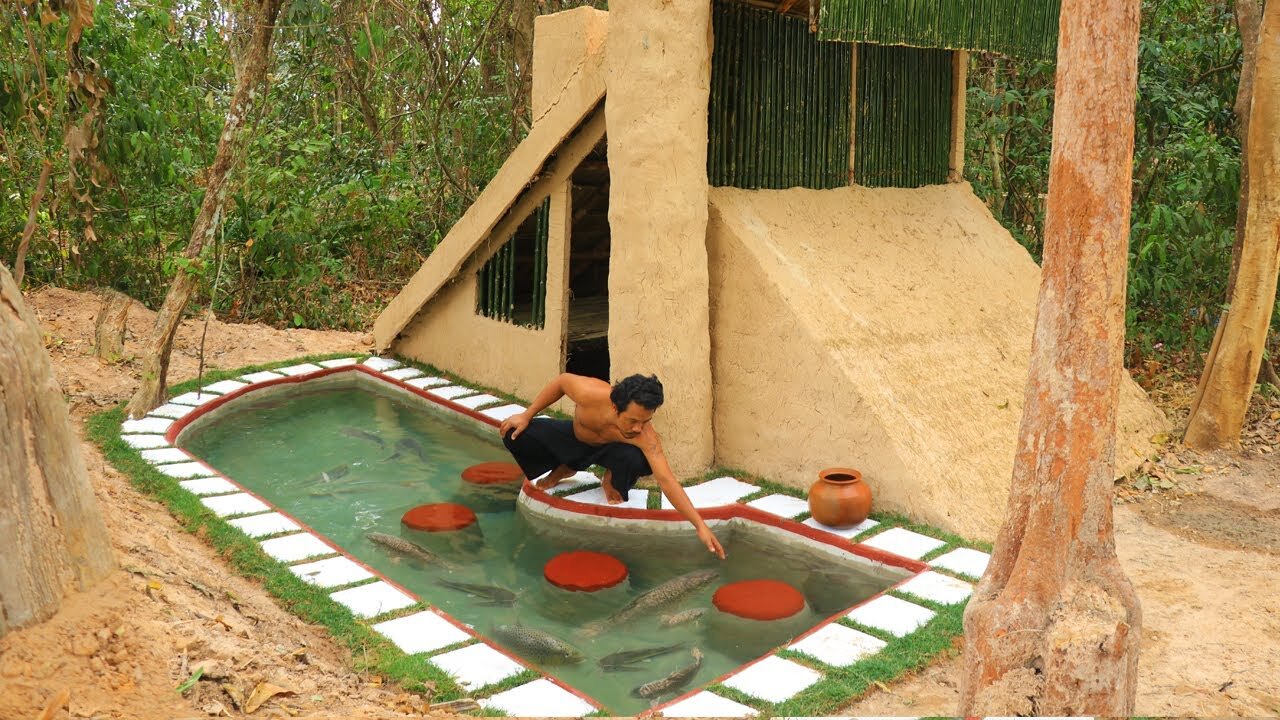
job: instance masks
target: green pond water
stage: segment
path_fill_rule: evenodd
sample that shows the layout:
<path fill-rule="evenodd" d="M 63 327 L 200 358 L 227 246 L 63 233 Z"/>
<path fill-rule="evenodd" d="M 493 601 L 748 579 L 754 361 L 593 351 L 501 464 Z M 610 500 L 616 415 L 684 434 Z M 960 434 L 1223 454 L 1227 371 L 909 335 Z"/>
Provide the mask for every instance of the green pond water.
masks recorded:
<path fill-rule="evenodd" d="M 639 528 L 563 529 L 552 520 L 517 512 L 514 489 L 478 491 L 460 479 L 461 470 L 480 461 L 511 461 L 496 435 L 429 403 L 352 372 L 302 384 L 252 393 L 188 427 L 178 442 L 209 465 L 292 515 L 385 576 L 492 639 L 494 626 L 518 624 L 547 632 L 576 649 L 584 659 L 574 664 L 553 664 L 496 639 L 497 644 L 598 701 L 610 713 L 630 716 L 650 707 L 652 700 L 632 697 L 633 689 L 690 664 L 695 646 L 705 655 L 691 682 L 660 699 L 703 685 L 892 584 L 898 578 L 840 561 L 743 524 L 718 532 L 729 557 L 723 563 L 710 556 L 691 533 L 648 533 Z M 789 620 L 770 623 L 727 618 L 713 609 L 710 595 L 724 583 L 757 578 L 782 579 L 806 593 L 806 608 Z M 542 576 L 545 562 L 570 549 L 612 553 L 627 565 L 630 577 L 620 585 L 597 593 L 571 593 L 550 585 Z M 662 609 L 618 625 L 602 620 L 645 591 L 675 577 L 703 568 L 719 569 L 719 578 Z M 449 533 L 421 533 L 401 528 L 400 518 L 410 507 L 435 502 L 461 502 L 477 512 L 478 522 L 466 530 Z M 428 564 L 396 554 L 365 538 L 371 531 L 407 538 L 447 559 L 451 567 Z M 618 651 L 681 644 L 680 650 L 639 662 L 629 671 L 607 671 L 599 661 Z M 441 580 L 504 588 L 518 595 L 512 606 L 485 606 L 482 600 L 441 584 Z M 707 609 L 701 619 L 672 627 L 660 626 L 662 616 L 697 608 Z"/>

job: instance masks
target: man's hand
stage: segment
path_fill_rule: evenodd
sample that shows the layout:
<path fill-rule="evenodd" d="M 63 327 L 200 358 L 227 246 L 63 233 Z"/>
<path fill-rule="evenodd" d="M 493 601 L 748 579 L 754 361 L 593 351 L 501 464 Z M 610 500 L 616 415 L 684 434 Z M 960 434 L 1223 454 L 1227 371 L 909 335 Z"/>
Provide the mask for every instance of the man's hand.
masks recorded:
<path fill-rule="evenodd" d="M 726 556 L 725 552 L 720 542 L 708 527 L 704 525 L 698 531 L 698 537 L 712 554 L 716 555 L 719 559 L 724 560 Z"/>
<path fill-rule="evenodd" d="M 518 437 L 527 427 L 531 420 L 531 417 L 527 412 L 518 414 L 508 418 L 501 423 L 500 428 L 500 437 L 505 438 L 510 430 L 512 439 Z"/>

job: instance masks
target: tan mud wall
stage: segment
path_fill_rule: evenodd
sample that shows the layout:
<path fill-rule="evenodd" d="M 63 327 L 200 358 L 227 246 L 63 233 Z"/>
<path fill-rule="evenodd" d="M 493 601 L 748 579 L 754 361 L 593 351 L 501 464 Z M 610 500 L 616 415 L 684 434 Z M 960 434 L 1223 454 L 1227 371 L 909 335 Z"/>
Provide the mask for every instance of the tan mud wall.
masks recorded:
<path fill-rule="evenodd" d="M 635 372 L 656 373 L 665 386 L 667 402 L 654 420 L 676 475 L 696 473 L 712 460 L 711 383 L 706 233 L 707 207 L 706 151 L 708 138 L 707 113 L 710 81 L 711 3 L 694 0 L 616 0 L 610 4 L 609 31 L 605 54 L 609 166 L 611 177 L 609 216 L 611 232 L 609 334 L 611 374 L 615 380 Z"/>
<path fill-rule="evenodd" d="M 545 326 L 541 331 L 477 315 L 477 274 L 482 265 L 499 248 L 496 244 L 473 257 L 464 267 L 457 280 L 441 289 L 424 308 L 393 348 L 395 353 L 427 363 L 475 382 L 532 400 L 547 382 L 563 370 L 563 341 L 567 316 L 567 222 L 569 197 L 566 186 L 552 193 L 549 223 Z"/>
<path fill-rule="evenodd" d="M 993 540 L 1003 516 L 1020 420 L 1040 269 L 962 182 L 913 190 L 852 187 L 834 190 L 751 191 L 711 188 L 709 234 L 716 461 L 806 489 L 824 466 L 851 466 L 862 470 L 874 493 L 876 508 L 896 511 L 974 539 Z M 1167 427 L 1164 418 L 1127 376 L 1122 388 L 1117 447 L 1118 472 L 1131 468 L 1152 448 L 1148 438 Z"/>
<path fill-rule="evenodd" d="M 607 32 L 608 13 L 586 6 L 553 14 L 538 16 L 535 20 L 531 92 L 531 107 L 533 122 L 538 122 L 580 73 L 602 73 L 602 60 Z"/>

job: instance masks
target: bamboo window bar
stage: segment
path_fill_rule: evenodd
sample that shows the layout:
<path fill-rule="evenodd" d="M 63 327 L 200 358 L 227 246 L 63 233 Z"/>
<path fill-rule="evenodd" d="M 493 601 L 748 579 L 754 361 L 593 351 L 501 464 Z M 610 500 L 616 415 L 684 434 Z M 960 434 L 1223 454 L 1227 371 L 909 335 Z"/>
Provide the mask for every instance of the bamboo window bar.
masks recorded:
<path fill-rule="evenodd" d="M 952 96 L 953 88 L 952 59 L 953 51 L 863 44 L 858 46 L 855 134 L 857 139 L 854 162 L 854 182 L 862 186 L 912 188 L 946 182 L 950 166 Z"/>
<path fill-rule="evenodd" d="M 479 270 L 477 278 L 477 313 L 483 316 L 511 323 L 540 329 L 545 326 L 546 304 L 547 252 L 549 232 L 550 199 L 548 197 Z"/>

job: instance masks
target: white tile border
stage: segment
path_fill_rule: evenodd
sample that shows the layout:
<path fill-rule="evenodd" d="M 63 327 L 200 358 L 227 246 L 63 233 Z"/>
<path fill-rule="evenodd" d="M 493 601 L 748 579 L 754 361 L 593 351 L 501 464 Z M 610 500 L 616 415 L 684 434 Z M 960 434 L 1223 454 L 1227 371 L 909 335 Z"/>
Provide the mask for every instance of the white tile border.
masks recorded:
<path fill-rule="evenodd" d="M 829 623 L 804 638 L 790 645 L 788 649 L 805 654 L 831 666 L 840 667 L 852 665 L 862 659 L 878 652 L 886 646 L 886 642 L 860 631 L 835 623 Z"/>
<path fill-rule="evenodd" d="M 411 367 L 404 367 L 386 371 L 381 374 L 389 378 L 404 381 L 422 376 L 424 373 L 419 369 Z"/>
<path fill-rule="evenodd" d="M 433 611 L 425 611 L 372 625 L 374 630 L 386 637 L 407 654 L 430 652 L 468 640 L 472 636 Z M 505 658 L 500 652 L 496 654 Z"/>
<path fill-rule="evenodd" d="M 372 356 L 363 361 L 363 365 L 376 371 L 383 372 L 401 367 L 402 363 L 394 359 Z"/>
<path fill-rule="evenodd" d="M 326 588 L 339 586 L 370 579 L 376 577 L 366 569 L 345 556 L 340 556 L 298 565 L 289 566 L 290 571 L 307 583 Z"/>
<path fill-rule="evenodd" d="M 220 517 L 228 517 L 238 515 L 247 515 L 266 511 L 272 509 L 260 500 L 246 493 L 239 493 L 231 495 L 221 495 L 201 498 L 201 503 Z"/>
<path fill-rule="evenodd" d="M 241 488 L 221 477 L 208 477 L 181 481 L 177 484 L 185 490 L 195 495 L 202 496 L 215 495 L 240 492 Z"/>
<path fill-rule="evenodd" d="M 898 590 L 918 597 L 945 605 L 962 603 L 972 595 L 974 588 L 970 583 L 956 578 L 929 570 L 915 576 L 906 582 L 898 586 Z"/>
<path fill-rule="evenodd" d="M 196 462 L 195 458 L 183 450 L 172 447 L 164 447 L 162 448 L 146 449 L 141 451 L 142 458 L 150 464 L 155 465 L 182 462 Z"/>
<path fill-rule="evenodd" d="M 336 368 L 352 366 L 358 364 L 358 359 L 354 357 L 348 357 L 344 358 L 339 358 L 321 361 L 317 364 L 325 368 Z"/>
<path fill-rule="evenodd" d="M 432 656 L 427 661 L 455 679 L 458 684 L 467 689 L 472 690 L 496 683 L 525 671 L 526 667 L 484 642 L 480 642 L 448 652 Z"/>
<path fill-rule="evenodd" d="M 287 532 L 300 530 L 301 526 L 290 518 L 278 512 L 256 515 L 229 520 L 229 524 L 236 527 L 250 537 L 255 538 Z"/>
<path fill-rule="evenodd" d="M 659 709 L 664 717 L 681 718 L 728 717 L 748 717 L 757 715 L 758 711 L 750 707 L 708 691 L 702 690 L 684 699 Z"/>
<path fill-rule="evenodd" d="M 492 708 L 500 710 L 512 716 L 525 717 L 578 717 L 594 711 L 596 707 L 544 677 L 478 701 L 482 708 Z"/>
<path fill-rule="evenodd" d="M 386 582 L 380 581 L 330 593 L 332 599 L 349 608 L 356 617 L 368 619 L 411 606 L 418 602 L 415 598 Z"/>
<path fill-rule="evenodd" d="M 256 384 L 280 379 L 286 376 L 273 371 L 260 371 L 241 376 L 241 379 L 250 384 Z"/>
<path fill-rule="evenodd" d="M 903 637 L 915 631 L 931 620 L 935 614 L 932 610 L 889 595 L 882 595 L 863 604 L 849 612 L 846 617 L 865 626 L 877 629 L 897 637 Z"/>
<path fill-rule="evenodd" d="M 171 447 L 169 443 L 163 435 L 149 434 L 122 434 L 121 439 L 128 445 L 136 450 Z"/>
<path fill-rule="evenodd" d="M 861 544 L 912 559 L 917 560 L 931 552 L 945 546 L 947 542 L 899 527 L 894 527 L 883 531 L 861 542 Z"/>
<path fill-rule="evenodd" d="M 228 394 L 235 391 L 248 387 L 248 384 L 234 380 L 223 380 L 201 388 L 202 393 Z"/>
<path fill-rule="evenodd" d="M 312 533 L 297 533 L 260 542 L 261 547 L 266 554 L 280 562 L 288 564 L 315 557 L 334 554 L 339 552 Z"/>
<path fill-rule="evenodd" d="M 276 372 L 292 377 L 297 377 L 321 371 L 325 368 L 319 365 L 311 363 L 303 363 L 296 365 L 277 369 Z"/>
<path fill-rule="evenodd" d="M 823 678 L 822 674 L 795 662 L 775 655 L 771 655 L 728 677 L 722 684 L 751 696 L 773 703 L 784 702 Z"/>
<path fill-rule="evenodd" d="M 990 554 L 969 548 L 958 548 L 942 555 L 930 561 L 930 565 L 943 568 L 977 579 L 981 578 L 985 572 L 990 560 Z"/>

